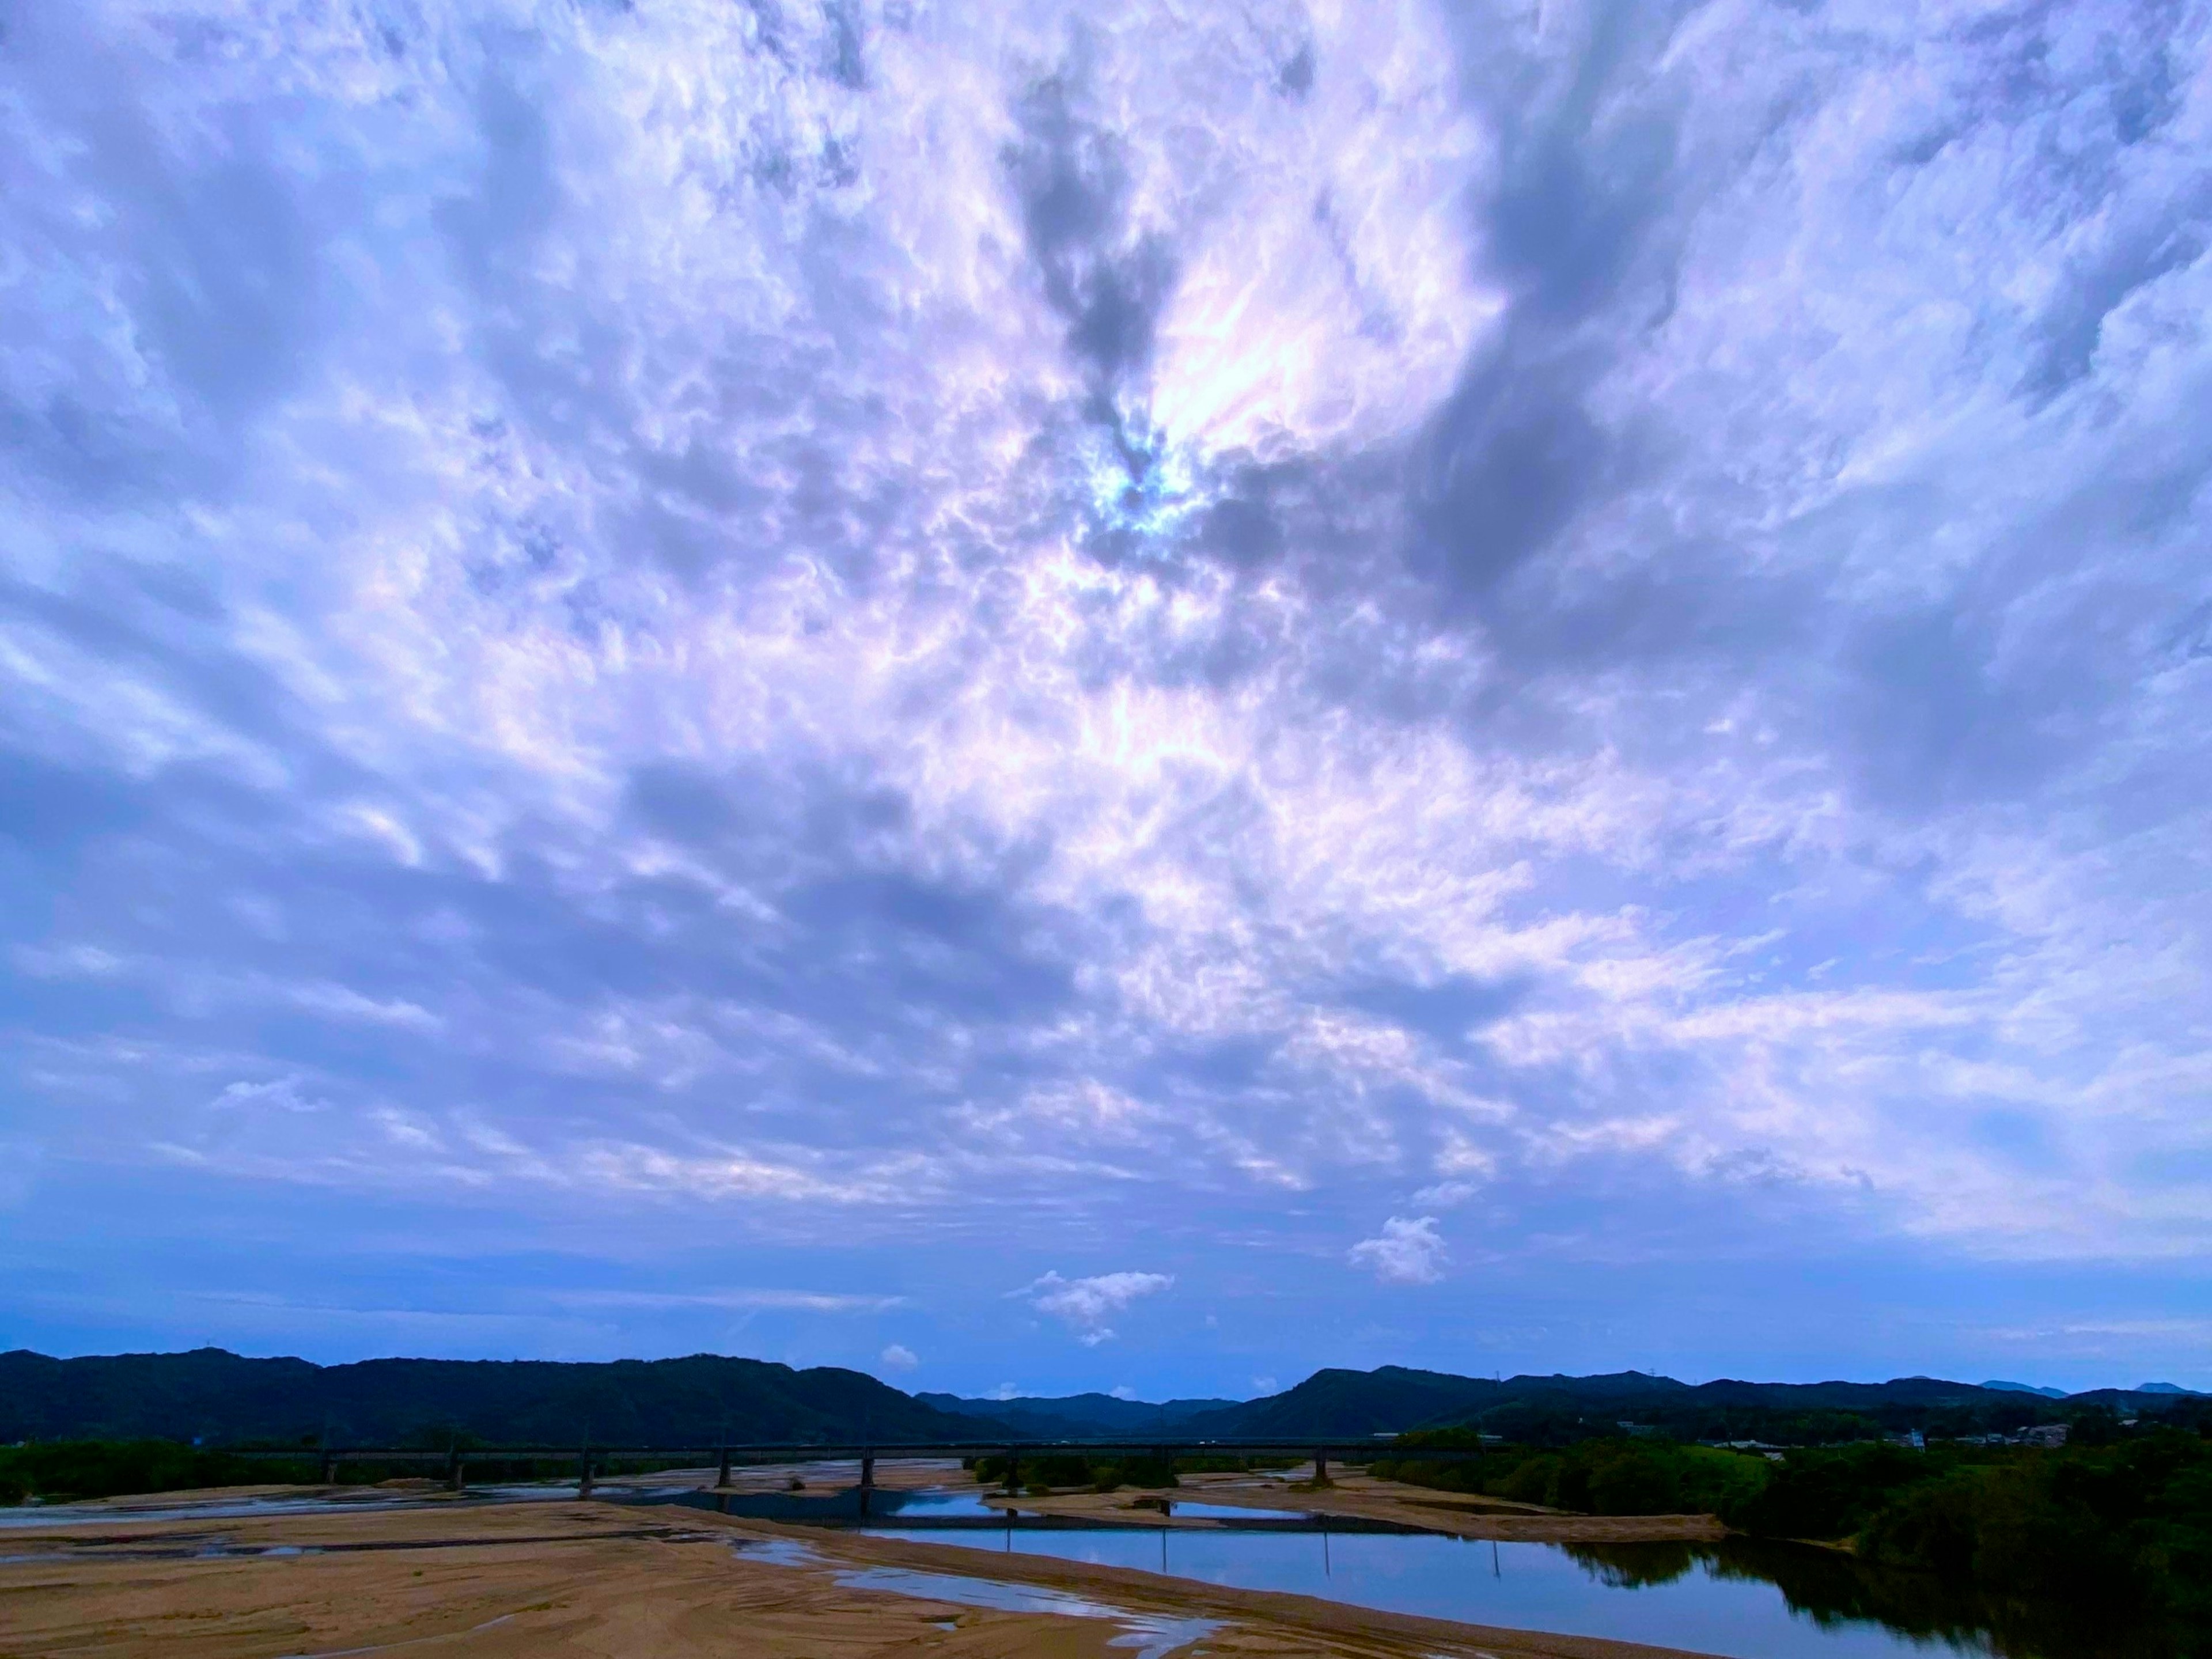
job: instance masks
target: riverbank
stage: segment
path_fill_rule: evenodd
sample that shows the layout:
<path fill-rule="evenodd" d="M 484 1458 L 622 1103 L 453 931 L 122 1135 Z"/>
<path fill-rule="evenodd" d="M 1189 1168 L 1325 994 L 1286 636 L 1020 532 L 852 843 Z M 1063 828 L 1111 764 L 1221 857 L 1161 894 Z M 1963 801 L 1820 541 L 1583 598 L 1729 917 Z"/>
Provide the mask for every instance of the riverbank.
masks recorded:
<path fill-rule="evenodd" d="M 1088 1659 L 1303 1653 L 1348 1659 L 1674 1659 L 1675 1650 L 1379 1613 L 1293 1595 L 1230 1589 L 1114 1567 L 1019 1555 L 995 1559 L 942 1545 L 571 1500 L 198 1521 L 117 1520 L 112 1527 L 12 1532 L 0 1574 L 8 1613 L 0 1653 L 105 1659 L 255 1659 L 380 1650 L 537 1659 L 620 1652 L 632 1659 L 695 1659 L 722 1653 L 753 1659 L 818 1659 L 908 1650 L 953 1659 L 1010 1659 L 1031 1654 Z M 1015 1587 L 997 1606 L 975 1606 L 976 1584 Z"/>

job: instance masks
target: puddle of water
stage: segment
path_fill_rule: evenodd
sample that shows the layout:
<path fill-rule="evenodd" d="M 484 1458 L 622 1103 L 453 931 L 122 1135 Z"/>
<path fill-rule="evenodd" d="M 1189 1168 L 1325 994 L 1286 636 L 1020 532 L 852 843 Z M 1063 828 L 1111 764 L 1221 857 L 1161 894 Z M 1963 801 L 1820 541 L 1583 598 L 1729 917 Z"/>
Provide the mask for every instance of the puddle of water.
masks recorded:
<path fill-rule="evenodd" d="M 1261 1508 L 1250 1506 L 1216 1504 L 1176 1499 L 1171 1502 L 1171 1511 L 1175 1516 L 1241 1520 L 1292 1521 L 1304 1522 L 1315 1519 L 1311 1512 Z"/>
<path fill-rule="evenodd" d="M 1003 1522 L 1006 1511 L 986 1504 L 977 1492 L 874 1489 L 864 1515 L 857 1488 L 825 1492 L 744 1492 L 724 1494 L 707 1491 L 654 1488 L 629 1493 L 602 1492 L 612 1500 L 704 1509 L 734 1516 L 803 1523 L 835 1524 L 902 1519 L 924 1525 L 949 1522 Z"/>
<path fill-rule="evenodd" d="M 1025 1531 L 1018 1527 L 995 1534 L 884 1528 L 881 1535 L 1148 1571 L 1226 1587 L 1308 1595 L 1361 1607 L 1496 1626 L 1638 1642 L 1743 1659 L 1899 1659 L 1930 1651 L 2066 1659 L 2094 1650 L 2064 1644 L 2041 1625 L 2000 1643 L 1973 1615 L 1910 1608 L 1856 1563 L 1798 1559 L 1778 1568 L 1716 1547 L 1649 1546 L 1596 1549 L 1461 1540 L 1437 1534 L 1312 1534 L 1129 1528 Z M 2154 1644 L 2105 1650 L 2152 1659 L 2166 1651 Z M 1856 1574 L 1851 1586 L 1814 1583 L 1823 1574 Z M 1905 1595 L 1937 1601 L 1936 1591 L 1905 1587 Z"/>
<path fill-rule="evenodd" d="M 823 1559 L 807 1546 L 796 1540 L 783 1539 L 744 1540 L 733 1546 L 735 1553 L 747 1559 L 780 1566 L 795 1566 L 819 1565 Z"/>
<path fill-rule="evenodd" d="M 1048 1589 L 887 1566 L 838 1571 L 835 1578 L 842 1587 L 874 1590 L 1000 1611 L 1027 1612 L 1112 1620 L 1122 1626 L 1121 1633 L 1109 1639 L 1108 1646 L 1138 1648 L 1137 1659 L 1157 1659 L 1212 1633 L 1222 1621 L 1137 1613 Z M 801 1541 L 779 1538 L 742 1540 L 732 1546 L 734 1553 L 745 1559 L 784 1566 L 826 1565 L 822 1558 Z M 956 1627 L 951 1621 L 934 1621 L 944 1630 Z"/>
<path fill-rule="evenodd" d="M 878 1490 L 875 1495 L 874 1510 L 877 1514 L 920 1519 L 945 1517 L 969 1518 L 998 1516 L 1003 1512 L 983 1502 L 981 1491 L 959 1492 L 940 1489 L 896 1492 Z"/>
<path fill-rule="evenodd" d="M 1111 1620 L 1123 1627 L 1121 1633 L 1109 1639 L 1108 1646 L 1137 1649 L 1136 1659 L 1157 1659 L 1213 1633 L 1224 1621 L 1133 1612 L 1048 1589 L 889 1567 L 872 1567 L 837 1573 L 836 1581 L 842 1587 L 880 1591 L 994 1610 Z"/>

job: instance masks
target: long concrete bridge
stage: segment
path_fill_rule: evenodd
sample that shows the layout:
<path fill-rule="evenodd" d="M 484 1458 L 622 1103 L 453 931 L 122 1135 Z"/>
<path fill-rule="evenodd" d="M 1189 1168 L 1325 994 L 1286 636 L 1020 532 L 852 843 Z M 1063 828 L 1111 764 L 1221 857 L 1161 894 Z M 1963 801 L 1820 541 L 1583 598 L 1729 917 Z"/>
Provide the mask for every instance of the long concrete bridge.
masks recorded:
<path fill-rule="evenodd" d="M 442 1464 L 449 1486 L 458 1491 L 465 1485 L 468 1463 L 536 1462 L 575 1456 L 580 1491 L 590 1492 L 598 1467 L 605 1461 L 645 1459 L 676 1465 L 689 1458 L 718 1465 L 717 1487 L 728 1487 L 734 1466 L 858 1459 L 860 1491 L 873 1490 L 875 1462 L 881 1458 L 1001 1456 L 1006 1459 L 1004 1490 L 1017 1493 L 1022 1462 L 1052 1456 L 1141 1455 L 1164 1462 L 1179 1456 L 1292 1456 L 1314 1462 L 1316 1479 L 1327 1479 L 1328 1459 L 1364 1462 L 1389 1453 L 1394 1437 L 1200 1440 L 1168 1437 L 1139 1438 L 1019 1440 L 1000 1438 L 897 1442 L 863 1439 L 632 1446 L 586 1446 L 574 1449 L 538 1446 L 418 1448 L 322 1447 L 294 1450 L 258 1449 L 236 1454 L 250 1457 L 318 1462 L 323 1484 L 334 1483 L 337 1466 L 345 1461 Z M 1474 1449 L 1424 1447 L 1418 1453 L 1424 1461 L 1443 1461 L 1476 1455 Z"/>

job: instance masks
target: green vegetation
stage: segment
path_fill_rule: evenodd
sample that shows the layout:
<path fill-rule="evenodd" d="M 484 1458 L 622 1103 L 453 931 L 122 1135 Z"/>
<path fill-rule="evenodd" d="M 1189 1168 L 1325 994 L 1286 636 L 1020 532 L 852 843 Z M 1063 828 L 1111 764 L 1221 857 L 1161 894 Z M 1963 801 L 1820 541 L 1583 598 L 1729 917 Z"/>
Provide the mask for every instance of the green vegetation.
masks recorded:
<path fill-rule="evenodd" d="M 311 1481 L 317 1473 L 311 1457 L 303 1466 L 273 1459 L 249 1459 L 159 1439 L 124 1442 L 55 1442 L 0 1448 L 0 1502 L 16 1504 L 33 1497 L 47 1500 L 98 1498 L 202 1487 Z"/>
<path fill-rule="evenodd" d="M 1640 1588 L 1671 1583 L 1701 1567 L 1715 1577 L 1772 1583 L 1790 1608 L 1823 1626 L 1843 1620 L 1875 1620 L 1933 1648 L 1939 1643 L 1956 1653 L 1994 1653 L 2039 1659 L 2179 1659 L 2195 1651 L 2173 1618 L 2115 1618 L 2110 1610 L 2054 1600 L 1996 1597 L 1931 1573 L 1883 1568 L 1847 1551 L 1812 1548 L 1736 1535 L 1714 1543 L 1650 1542 L 1564 1547 L 1591 1574 L 1607 1583 Z"/>
<path fill-rule="evenodd" d="M 1392 1449 L 1402 1455 L 1371 1464 L 1373 1474 L 1409 1483 L 1601 1515 L 1725 1512 L 1747 1502 L 1768 1482 L 1768 1467 L 1764 1459 L 1732 1451 L 1640 1440 L 1592 1439 L 1559 1450 L 1528 1446 L 1497 1447 L 1457 1460 L 1426 1460 L 1401 1454 L 1429 1448 L 1478 1449 L 1475 1436 L 1469 1431 L 1448 1430 L 1404 1436 Z"/>
<path fill-rule="evenodd" d="M 1199 1473 L 1237 1473 L 1296 1468 L 1300 1460 L 1282 1456 L 1246 1456 L 1231 1454 L 1194 1454 L 1170 1457 L 1119 1452 L 1109 1455 L 1041 1450 L 1020 1455 L 1019 1473 L 1027 1488 L 1060 1489 L 1086 1487 L 1097 1492 L 1110 1492 L 1124 1486 L 1143 1489 L 1164 1489 L 1178 1486 L 1178 1475 Z M 1000 1454 L 963 1459 L 963 1466 L 984 1485 L 1003 1484 L 1006 1460 Z"/>
<path fill-rule="evenodd" d="M 1793 1449 L 1775 1461 L 1759 1455 L 1649 1439 L 1587 1439 L 1565 1448 L 1483 1445 L 1469 1429 L 1407 1434 L 1370 1469 L 1386 1479 L 1600 1515 L 1709 1513 L 1753 1537 L 1846 1542 L 1865 1563 L 1925 1573 L 2002 1603 L 2050 1602 L 2212 1631 L 2212 1438 L 2160 1426 L 2128 1431 L 2115 1419 L 2064 1449 L 1940 1444 L 1923 1451 L 1885 1443 Z M 1456 1459 L 1419 1454 L 1458 1451 Z"/>
<path fill-rule="evenodd" d="M 1106 1492 L 1123 1486 L 1157 1489 L 1177 1486 L 1177 1470 L 1199 1462 L 1233 1462 L 1235 1459 L 1170 1460 L 1142 1455 L 1122 1455 L 1110 1459 L 1079 1453 L 1057 1452 L 1021 1455 L 1018 1471 L 1026 1490 L 1035 1493 L 1057 1489 L 1084 1487 Z M 1002 1484 L 1006 1472 L 1004 1455 L 987 1455 L 963 1461 L 979 1482 L 987 1486 Z"/>
<path fill-rule="evenodd" d="M 2070 1601 L 2120 1610 L 2153 1607 L 2178 1615 L 2212 1643 L 2212 1442 L 2167 1431 L 2102 1447 L 2017 1455 L 2002 1462 L 1961 1464 L 1900 1489 L 1857 1534 L 1861 1552 L 1873 1560 L 1966 1578 L 1993 1594 L 2016 1598 L 2057 1594 Z"/>

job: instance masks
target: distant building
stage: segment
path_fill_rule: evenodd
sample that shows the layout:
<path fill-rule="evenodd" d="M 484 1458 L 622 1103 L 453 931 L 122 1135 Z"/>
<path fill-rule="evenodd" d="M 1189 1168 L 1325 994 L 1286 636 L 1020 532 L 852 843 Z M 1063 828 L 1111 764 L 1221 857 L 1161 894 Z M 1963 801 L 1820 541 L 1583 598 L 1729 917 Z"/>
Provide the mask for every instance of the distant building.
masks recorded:
<path fill-rule="evenodd" d="M 2023 1431 L 2020 1437 L 2021 1444 L 2055 1448 L 2066 1444 L 2069 1427 L 2063 1423 L 2033 1426 Z"/>

